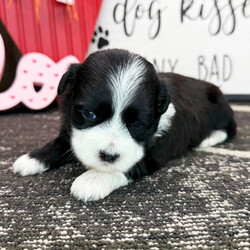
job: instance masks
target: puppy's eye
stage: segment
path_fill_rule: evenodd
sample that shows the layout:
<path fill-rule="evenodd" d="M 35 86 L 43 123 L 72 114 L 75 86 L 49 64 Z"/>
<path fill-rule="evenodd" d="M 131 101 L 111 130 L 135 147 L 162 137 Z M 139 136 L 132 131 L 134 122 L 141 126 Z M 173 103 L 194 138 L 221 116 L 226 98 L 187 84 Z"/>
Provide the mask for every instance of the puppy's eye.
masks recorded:
<path fill-rule="evenodd" d="M 130 124 L 133 128 L 139 128 L 144 124 L 140 121 L 135 121 Z"/>
<path fill-rule="evenodd" d="M 90 110 L 84 109 L 82 112 L 84 117 L 89 120 L 95 120 L 96 118 L 96 116 L 94 112 Z"/>

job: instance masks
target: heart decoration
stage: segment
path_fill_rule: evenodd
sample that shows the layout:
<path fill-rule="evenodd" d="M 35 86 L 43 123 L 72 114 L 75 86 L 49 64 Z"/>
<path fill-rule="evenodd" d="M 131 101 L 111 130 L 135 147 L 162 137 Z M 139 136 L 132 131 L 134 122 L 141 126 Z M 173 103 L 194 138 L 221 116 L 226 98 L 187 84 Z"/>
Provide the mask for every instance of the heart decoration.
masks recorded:
<path fill-rule="evenodd" d="M 79 63 L 79 61 L 76 57 L 72 56 L 67 56 L 63 58 L 63 59 L 56 63 L 50 58 L 44 54 L 38 53 L 28 53 L 21 58 L 18 64 L 16 72 L 16 76 L 12 85 L 8 90 L 0 94 L 0 111 L 9 109 L 14 107 L 21 102 L 26 106 L 31 109 L 37 110 L 42 109 L 46 107 L 53 102 L 57 94 L 57 88 L 60 80 L 62 76 L 65 72 L 71 63 Z M 36 91 L 35 86 L 40 85 L 39 91 Z M 1 46 L 0 49 L 1 52 Z"/>

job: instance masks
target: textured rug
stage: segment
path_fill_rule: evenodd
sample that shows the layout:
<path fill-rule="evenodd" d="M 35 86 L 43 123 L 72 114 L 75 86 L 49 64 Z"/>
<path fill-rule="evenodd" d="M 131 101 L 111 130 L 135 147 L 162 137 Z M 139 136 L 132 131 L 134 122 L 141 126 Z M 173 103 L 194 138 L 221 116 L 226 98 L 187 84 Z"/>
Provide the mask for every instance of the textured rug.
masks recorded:
<path fill-rule="evenodd" d="M 57 135 L 60 117 L 56 109 L 35 113 L 1 114 L 0 119 L 0 249 L 137 249 L 250 249 L 249 233 L 250 227 L 249 217 L 250 189 L 249 173 L 250 167 L 250 106 L 233 105 L 238 126 L 238 135 L 232 142 L 213 148 L 209 148 L 204 152 L 191 152 L 185 157 L 172 161 L 163 169 L 151 176 L 142 179 L 114 192 L 108 197 L 101 201 L 85 203 L 78 201 L 70 195 L 70 186 L 74 179 L 84 171 L 81 166 L 66 166 L 41 175 L 22 177 L 13 174 L 12 165 L 15 159 L 21 155 L 43 145 Z"/>

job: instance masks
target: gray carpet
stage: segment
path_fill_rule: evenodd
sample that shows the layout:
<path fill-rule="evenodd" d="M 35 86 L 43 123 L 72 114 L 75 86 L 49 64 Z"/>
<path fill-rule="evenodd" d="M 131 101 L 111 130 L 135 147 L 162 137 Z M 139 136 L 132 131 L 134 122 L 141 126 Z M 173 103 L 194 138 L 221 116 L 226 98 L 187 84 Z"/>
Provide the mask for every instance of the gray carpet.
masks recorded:
<path fill-rule="evenodd" d="M 214 150 L 210 149 L 206 152 L 191 152 L 185 157 L 170 162 L 166 167 L 152 176 L 133 183 L 114 192 L 108 197 L 101 201 L 85 203 L 78 201 L 70 195 L 70 186 L 74 179 L 83 172 L 81 166 L 66 166 L 40 175 L 25 177 L 16 176 L 12 172 L 12 163 L 18 156 L 43 145 L 56 136 L 60 120 L 58 111 L 54 109 L 38 113 L 17 113 L 5 114 L 0 116 L 0 249 L 116 249 L 237 249 L 250 249 L 249 233 L 250 227 L 249 217 L 250 189 L 249 173 L 250 167 L 250 105 L 245 112 L 236 112 L 235 116 L 238 123 L 238 135 L 232 142 L 219 146 Z"/>

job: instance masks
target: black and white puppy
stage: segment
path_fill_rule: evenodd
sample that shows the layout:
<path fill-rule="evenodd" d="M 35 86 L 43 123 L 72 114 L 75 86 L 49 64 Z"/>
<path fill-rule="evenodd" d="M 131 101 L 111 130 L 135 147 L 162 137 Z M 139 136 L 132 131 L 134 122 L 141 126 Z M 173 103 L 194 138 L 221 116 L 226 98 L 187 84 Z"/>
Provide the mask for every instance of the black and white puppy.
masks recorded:
<path fill-rule="evenodd" d="M 140 56 L 123 50 L 107 50 L 94 53 L 88 57 L 84 63 L 71 65 L 60 81 L 57 93 L 63 97 L 62 105 L 63 119 L 61 130 L 58 137 L 42 148 L 18 158 L 14 164 L 14 172 L 23 176 L 36 174 L 65 164 L 73 155 L 87 170 L 74 181 L 71 188 L 71 193 L 77 198 L 85 201 L 103 199 L 114 190 L 127 184 L 132 180 L 151 174 L 165 165 L 171 159 L 182 156 L 191 148 L 211 146 L 221 143 L 235 135 L 236 131 L 236 126 L 231 109 L 218 88 L 212 84 L 175 74 L 169 73 L 163 73 L 157 74 L 152 64 Z"/>

